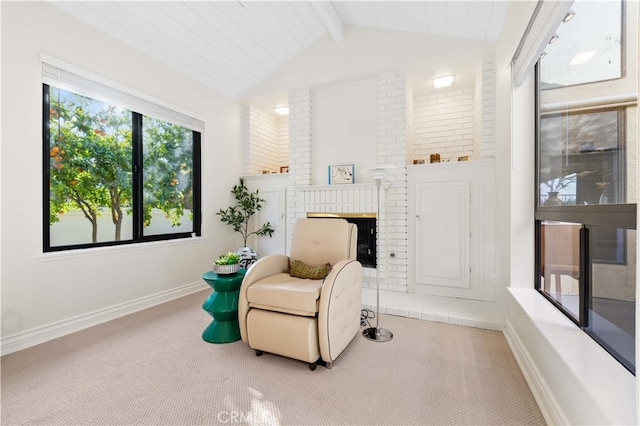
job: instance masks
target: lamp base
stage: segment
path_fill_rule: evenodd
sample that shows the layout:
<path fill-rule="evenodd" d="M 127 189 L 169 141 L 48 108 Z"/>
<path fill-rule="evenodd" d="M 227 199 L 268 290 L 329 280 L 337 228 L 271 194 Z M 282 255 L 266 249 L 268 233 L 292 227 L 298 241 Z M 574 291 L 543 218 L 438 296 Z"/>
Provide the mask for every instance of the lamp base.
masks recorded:
<path fill-rule="evenodd" d="M 383 328 L 377 327 L 373 327 L 363 330 L 363 336 L 368 339 L 373 341 L 382 342 L 386 342 L 392 340 L 393 336 L 392 332 Z"/>

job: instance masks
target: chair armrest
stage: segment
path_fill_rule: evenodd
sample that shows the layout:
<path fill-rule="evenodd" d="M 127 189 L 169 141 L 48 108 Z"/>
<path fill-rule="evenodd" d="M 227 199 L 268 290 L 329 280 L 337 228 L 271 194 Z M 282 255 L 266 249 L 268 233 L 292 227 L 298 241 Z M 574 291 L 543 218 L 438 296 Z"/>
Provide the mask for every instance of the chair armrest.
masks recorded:
<path fill-rule="evenodd" d="M 344 260 L 337 263 L 324 281 L 320 297 L 318 316 L 318 329 L 321 357 L 325 362 L 333 362 L 352 340 L 360 328 L 361 302 L 361 293 L 363 270 L 360 262 L 353 260 Z"/>
<path fill-rule="evenodd" d="M 244 342 L 248 342 L 246 321 L 249 310 L 249 304 L 246 293 L 248 288 L 254 283 L 269 276 L 289 271 L 289 257 L 284 255 L 276 254 L 266 256 L 261 258 L 249 268 L 243 280 L 240 290 L 238 305 L 238 315 L 241 337 Z"/>

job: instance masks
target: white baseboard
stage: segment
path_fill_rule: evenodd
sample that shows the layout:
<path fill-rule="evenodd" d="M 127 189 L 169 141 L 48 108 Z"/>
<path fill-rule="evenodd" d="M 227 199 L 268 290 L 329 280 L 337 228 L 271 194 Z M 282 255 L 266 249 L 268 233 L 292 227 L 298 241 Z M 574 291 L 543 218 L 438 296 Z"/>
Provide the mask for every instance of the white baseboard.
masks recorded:
<path fill-rule="evenodd" d="M 508 319 L 506 319 L 505 328 L 503 333 L 510 348 L 530 388 L 547 424 L 552 425 L 565 425 L 569 423 L 547 384 L 527 350 Z"/>
<path fill-rule="evenodd" d="M 8 336 L 3 336 L 0 343 L 0 355 L 6 355 L 39 344 L 127 315 L 209 288 L 203 281 L 199 281 L 161 292 L 88 313 Z"/>

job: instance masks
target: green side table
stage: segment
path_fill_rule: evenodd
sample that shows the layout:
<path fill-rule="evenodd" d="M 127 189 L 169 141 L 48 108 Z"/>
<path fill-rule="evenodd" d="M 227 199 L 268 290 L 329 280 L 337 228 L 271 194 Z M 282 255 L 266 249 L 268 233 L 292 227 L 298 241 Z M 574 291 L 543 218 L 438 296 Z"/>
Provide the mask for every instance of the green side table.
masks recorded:
<path fill-rule="evenodd" d="M 212 271 L 205 272 L 202 276 L 207 283 L 214 291 L 203 304 L 202 308 L 212 316 L 213 320 L 209 326 L 203 331 L 202 336 L 203 340 L 212 343 L 227 343 L 239 340 L 240 336 L 238 317 L 238 306 L 239 292 L 246 270 L 241 268 L 237 273 L 228 275 L 219 275 Z"/>

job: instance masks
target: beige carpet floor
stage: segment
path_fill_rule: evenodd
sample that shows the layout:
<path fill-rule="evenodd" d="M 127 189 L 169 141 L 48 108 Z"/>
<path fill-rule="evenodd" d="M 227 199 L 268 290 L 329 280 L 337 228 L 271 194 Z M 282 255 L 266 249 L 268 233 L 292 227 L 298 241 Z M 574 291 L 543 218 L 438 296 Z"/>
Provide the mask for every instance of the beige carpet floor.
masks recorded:
<path fill-rule="evenodd" d="M 3 357 L 1 361 L 1 421 L 3 425 L 235 425 L 239 424 L 308 425 L 541 425 L 544 420 L 502 334 L 498 332 L 392 316 L 381 316 L 380 324 L 394 333 L 394 340 L 383 343 L 369 341 L 358 335 L 330 370 L 320 366 L 312 372 L 305 363 L 269 354 L 258 357 L 241 341 L 225 344 L 211 344 L 201 340 L 201 333 L 212 319 L 200 306 L 210 292 L 205 291 Z"/>

